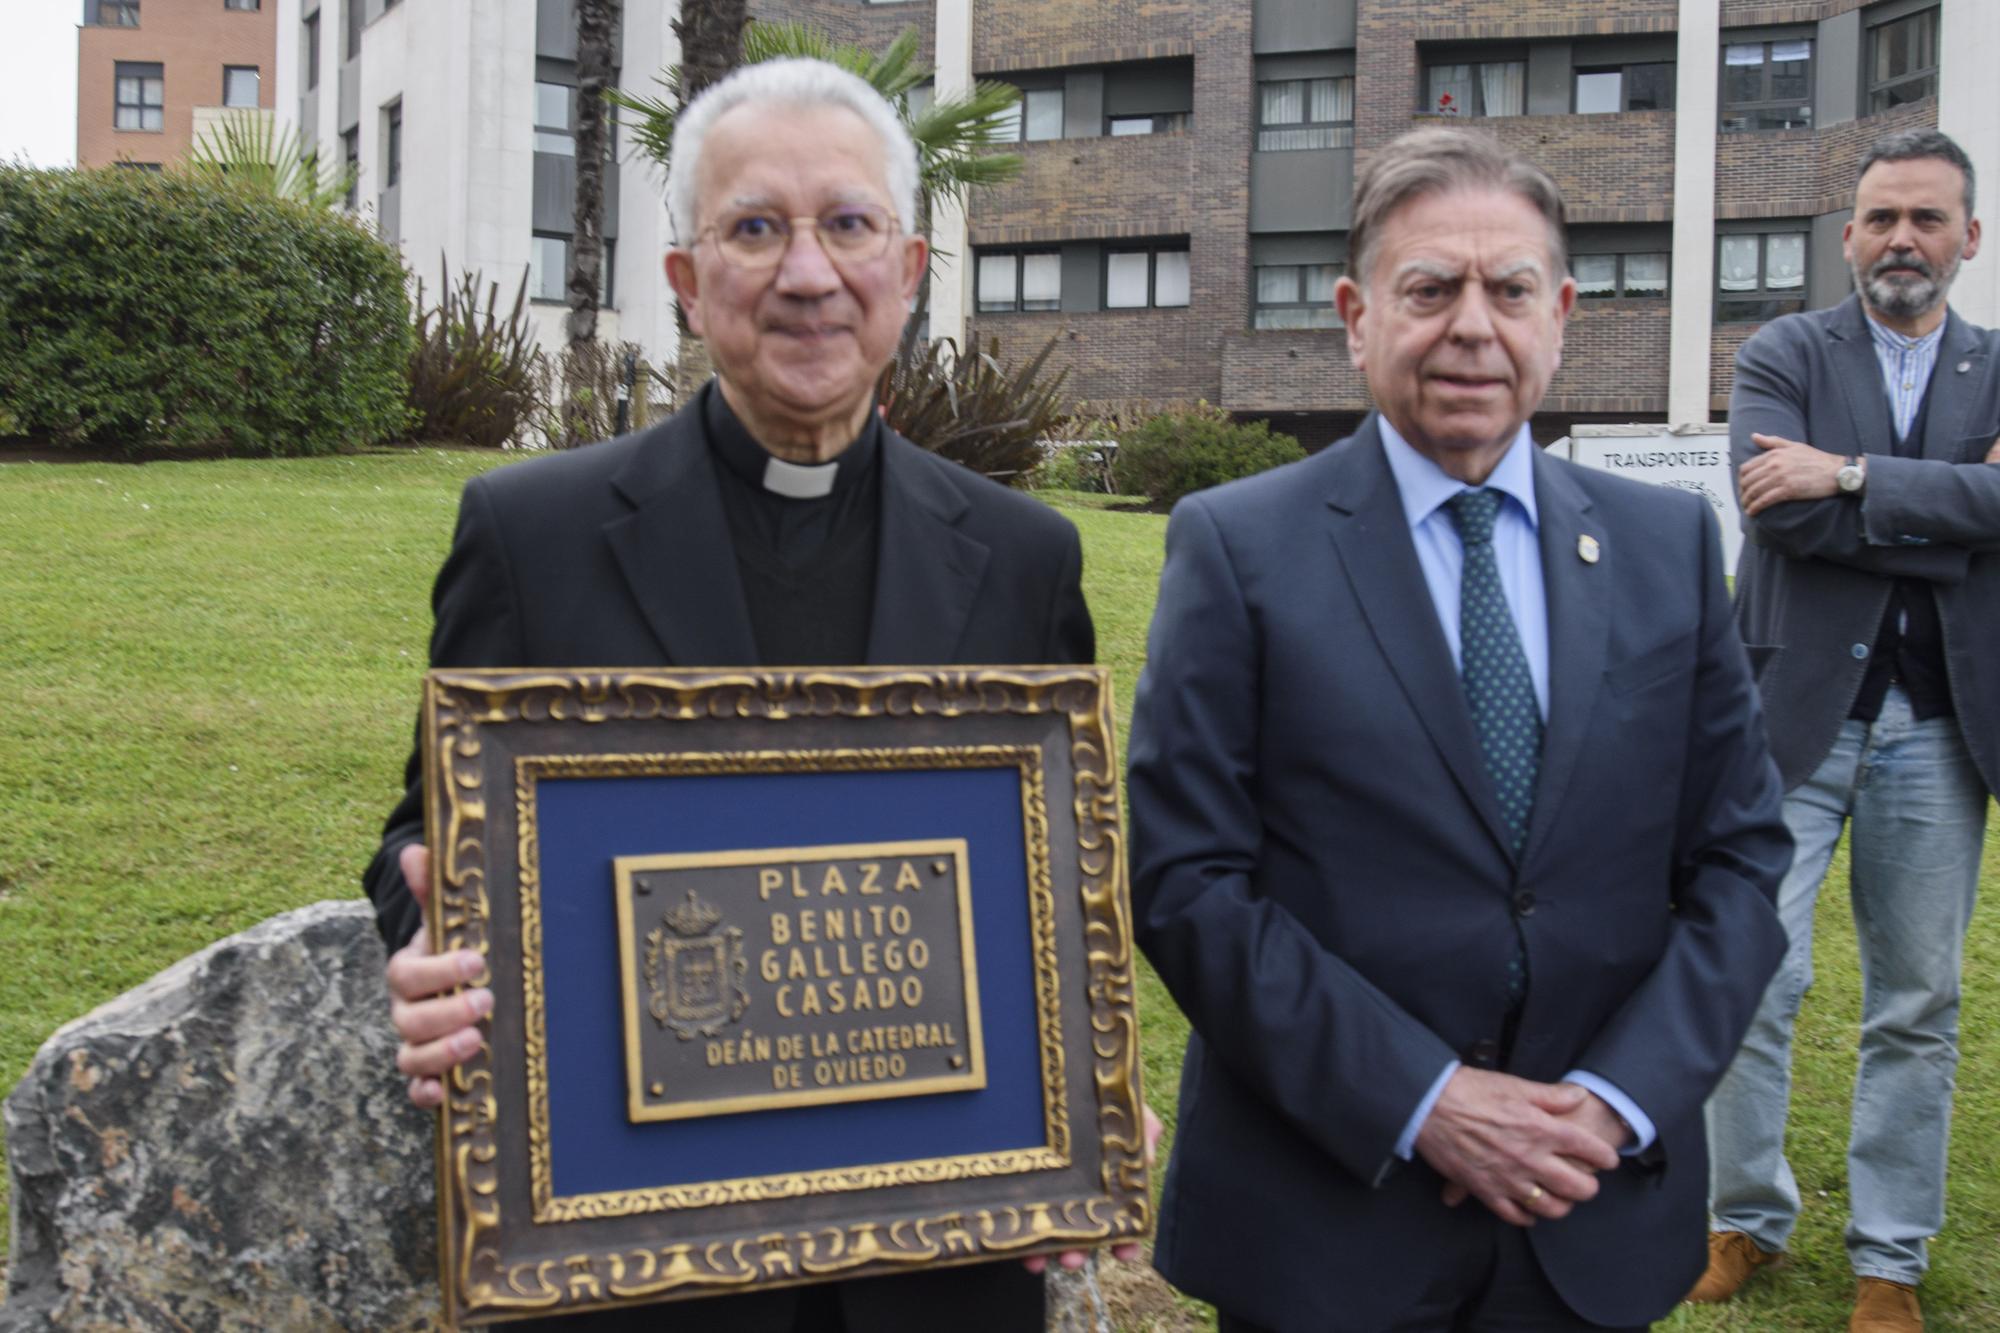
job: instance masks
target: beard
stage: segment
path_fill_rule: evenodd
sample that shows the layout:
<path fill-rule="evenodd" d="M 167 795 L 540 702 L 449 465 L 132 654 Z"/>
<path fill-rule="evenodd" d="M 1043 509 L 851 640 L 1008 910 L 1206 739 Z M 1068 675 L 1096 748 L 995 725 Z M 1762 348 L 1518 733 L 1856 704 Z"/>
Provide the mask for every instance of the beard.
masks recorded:
<path fill-rule="evenodd" d="M 1857 265 L 1853 270 L 1855 281 L 1871 308 L 1892 318 L 1913 319 L 1930 312 L 1945 300 L 1959 268 L 1963 250 L 1953 255 L 1940 271 L 1917 253 L 1890 253 L 1879 259 L 1864 272 Z"/>

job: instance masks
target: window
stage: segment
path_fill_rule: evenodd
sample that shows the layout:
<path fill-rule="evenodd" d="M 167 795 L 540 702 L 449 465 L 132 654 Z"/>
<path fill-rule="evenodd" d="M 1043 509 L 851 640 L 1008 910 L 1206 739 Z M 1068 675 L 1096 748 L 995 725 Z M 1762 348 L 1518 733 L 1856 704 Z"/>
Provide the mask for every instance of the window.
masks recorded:
<path fill-rule="evenodd" d="M 361 35 L 363 27 L 363 8 L 364 0 L 344 0 L 345 33 L 344 38 L 343 61 L 355 60 L 360 54 Z"/>
<path fill-rule="evenodd" d="M 1631 254 L 1583 254 L 1571 256 L 1571 274 L 1576 280 L 1579 297 L 1585 299 L 1607 299 L 1621 297 L 1664 297 L 1668 290 L 1669 255 L 1665 253 L 1635 253 Z"/>
<path fill-rule="evenodd" d="M 1428 100 L 1424 109 L 1437 114 L 1477 117 L 1519 116 L 1525 113 L 1526 60 L 1497 60 L 1481 62 L 1435 64 L 1426 68 Z"/>
<path fill-rule="evenodd" d="M 1163 112 L 1140 115 L 1122 115 L 1106 117 L 1106 134 L 1113 137 L 1136 136 L 1185 132 L 1189 121 L 1189 112 Z"/>
<path fill-rule="evenodd" d="M 1107 252 L 1105 266 L 1105 308 L 1184 307 L 1189 304 L 1189 252 L 1184 248 L 1172 249 L 1116 250 Z"/>
<path fill-rule="evenodd" d="M 352 213 L 358 206 L 359 148 L 359 131 L 357 126 L 342 133 L 343 163 L 349 182 L 344 206 Z"/>
<path fill-rule="evenodd" d="M 256 108 L 259 104 L 260 72 L 256 66 L 225 66 L 223 73 L 223 106 L 233 108 Z"/>
<path fill-rule="evenodd" d="M 912 120 L 922 115 L 935 101 L 935 85 L 933 80 L 927 80 L 908 89 L 903 96 L 904 109 L 907 117 Z"/>
<path fill-rule="evenodd" d="M 320 14 L 316 12 L 305 20 L 305 85 L 308 90 L 316 89 L 319 83 L 320 49 Z"/>
<path fill-rule="evenodd" d="M 1024 89 L 1021 101 L 995 118 L 996 136 L 1000 141 L 1035 141 L 1061 139 L 1064 132 L 1063 108 L 1064 94 L 1062 88 Z"/>
<path fill-rule="evenodd" d="M 223 6 L 226 10 L 250 12 L 258 12 L 261 6 L 260 0 L 223 0 Z"/>
<path fill-rule="evenodd" d="M 1721 131 L 1730 133 L 1812 127 L 1811 93 L 1813 68 L 1811 39 L 1799 38 L 1772 41 L 1728 44 L 1724 46 L 1721 86 Z"/>
<path fill-rule="evenodd" d="M 1762 233 L 1726 234 L 1718 238 L 1718 279 L 1717 308 L 1719 322 L 1760 322 L 1803 309 L 1806 286 L 1807 232 L 1802 230 Z"/>
<path fill-rule="evenodd" d="M 984 252 L 977 257 L 976 308 L 981 313 L 1020 311 L 1056 311 L 1061 307 L 1061 260 L 1057 252 Z"/>
<path fill-rule="evenodd" d="M 142 162 L 127 160 L 118 160 L 112 164 L 114 167 L 156 173 L 162 172 L 164 164 L 151 162 Z"/>
<path fill-rule="evenodd" d="M 121 130 L 163 131 L 163 65 L 158 63 L 115 62 L 115 79 L 114 129 Z"/>
<path fill-rule="evenodd" d="M 1259 82 L 1258 151 L 1282 151 L 1353 147 L 1354 83 L 1352 76 Z"/>
<path fill-rule="evenodd" d="M 1875 27 L 1870 32 L 1868 111 L 1872 114 L 1937 94 L 1938 84 L 1938 45 L 1940 10 L 1933 7 Z"/>
<path fill-rule="evenodd" d="M 1671 61 L 1606 67 L 1576 69 L 1574 110 L 1581 114 L 1595 114 L 1674 109 L 1675 67 Z"/>
<path fill-rule="evenodd" d="M 399 100 L 385 108 L 384 145 L 384 189 L 393 188 L 400 184 L 402 136 L 402 108 Z"/>
<path fill-rule="evenodd" d="M 531 238 L 528 291 L 532 300 L 566 304 L 568 300 L 567 281 L 571 236 L 555 233 L 535 233 Z M 607 307 L 612 303 L 616 239 L 605 239 L 600 274 L 599 305 Z"/>
<path fill-rule="evenodd" d="M 139 26 L 139 0 L 91 0 L 86 6 L 86 23 L 104 26 Z"/>
<path fill-rule="evenodd" d="M 572 89 L 565 85 L 542 82 L 534 84 L 534 151 L 565 156 L 574 156 L 575 150 L 572 111 Z"/>
<path fill-rule="evenodd" d="M 1253 269 L 1254 313 L 1253 328 L 1267 330 L 1292 329 L 1328 329 L 1342 327 L 1333 299 L 1335 283 L 1345 267 L 1337 263 L 1256 265 Z"/>

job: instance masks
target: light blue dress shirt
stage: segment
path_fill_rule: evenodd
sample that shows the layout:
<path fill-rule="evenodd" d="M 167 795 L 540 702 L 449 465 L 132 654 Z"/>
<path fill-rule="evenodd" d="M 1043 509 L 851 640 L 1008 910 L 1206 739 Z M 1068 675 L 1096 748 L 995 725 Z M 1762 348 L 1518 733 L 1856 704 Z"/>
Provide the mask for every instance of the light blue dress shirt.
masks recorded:
<path fill-rule="evenodd" d="M 1927 335 L 1911 338 L 1891 330 L 1871 316 L 1867 321 L 1893 415 L 1897 437 L 1908 435 L 1934 370 L 1946 325 L 1942 323 Z"/>
<path fill-rule="evenodd" d="M 1502 589 L 1519 633 L 1544 721 L 1549 709 L 1549 642 L 1546 594 L 1538 541 L 1538 520 L 1533 481 L 1533 441 L 1525 423 L 1484 484 L 1506 496 L 1496 514 L 1493 543 Z M 1412 447 L 1385 417 L 1376 417 L 1388 465 L 1396 482 L 1418 559 L 1455 666 L 1461 666 L 1459 610 L 1464 548 L 1446 502 L 1468 486 Z M 1657 1135 L 1650 1118 L 1618 1088 L 1589 1071 L 1573 1070 L 1564 1077 L 1601 1097 L 1631 1128 L 1634 1141 L 1623 1150 L 1629 1155 L 1645 1151 Z M 1405 1161 L 1413 1156 L 1416 1137 L 1460 1062 L 1454 1060 L 1444 1068 L 1415 1110 L 1394 1148 Z"/>

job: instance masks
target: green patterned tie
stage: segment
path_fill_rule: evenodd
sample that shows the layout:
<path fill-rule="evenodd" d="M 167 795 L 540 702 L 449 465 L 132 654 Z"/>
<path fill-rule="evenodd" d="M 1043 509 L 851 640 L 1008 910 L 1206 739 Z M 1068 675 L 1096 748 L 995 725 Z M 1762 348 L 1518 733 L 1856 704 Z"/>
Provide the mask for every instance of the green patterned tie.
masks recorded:
<path fill-rule="evenodd" d="M 1492 539 L 1501 493 L 1488 487 L 1462 491 L 1447 502 L 1464 548 L 1460 613 L 1461 675 L 1488 772 L 1517 855 L 1525 842 L 1535 791 L 1543 728 L 1529 665 L 1501 585 Z"/>
<path fill-rule="evenodd" d="M 1487 768 L 1517 857 L 1526 841 L 1539 764 L 1543 727 L 1529 665 L 1501 585 L 1492 538 L 1502 493 L 1488 488 L 1460 491 L 1448 503 L 1463 546 L 1460 617 L 1461 676 Z M 1508 967 L 1508 1001 L 1516 1011 L 1526 994 L 1528 973 L 1525 949 L 1517 934 L 1516 948 Z"/>

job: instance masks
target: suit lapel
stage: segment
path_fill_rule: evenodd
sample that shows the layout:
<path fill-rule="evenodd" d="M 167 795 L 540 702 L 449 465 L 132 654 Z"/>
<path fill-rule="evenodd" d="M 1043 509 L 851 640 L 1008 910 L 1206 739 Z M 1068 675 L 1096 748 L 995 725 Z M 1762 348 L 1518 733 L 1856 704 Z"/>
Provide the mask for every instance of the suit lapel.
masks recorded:
<path fill-rule="evenodd" d="M 1574 477 L 1555 460 L 1537 450 L 1533 459 L 1540 553 L 1549 628 L 1549 711 L 1525 858 L 1531 857 L 1555 823 L 1560 804 L 1584 744 L 1590 716 L 1599 698 L 1608 647 L 1611 592 L 1620 553 L 1590 514 L 1591 502 Z M 1599 560 L 1587 563 L 1579 554 L 1579 539 L 1586 534 L 1598 541 Z"/>
<path fill-rule="evenodd" d="M 1969 416 L 1981 396 L 1988 368 L 1987 350 L 1984 341 L 1973 334 L 1968 324 L 1949 311 L 1931 382 L 1924 437 L 1920 445 L 1920 457 L 1960 463 L 1955 447 L 1969 432 Z"/>
<path fill-rule="evenodd" d="M 735 666 L 756 664 L 757 654 L 710 451 L 699 427 L 700 397 L 653 432 L 611 482 L 634 510 L 606 524 L 603 529 L 633 596 L 670 664 L 682 666 Z"/>
<path fill-rule="evenodd" d="M 1865 452 L 1868 440 L 1880 440 L 1884 446 L 1876 452 L 1892 453 L 1893 441 L 1888 434 L 1894 422 L 1883 382 L 1881 368 L 1858 296 L 1849 296 L 1825 328 L 1853 430 L 1847 444 L 1855 453 Z M 1839 448 L 1824 441 L 1806 441 L 1830 452 L 1842 452 Z"/>
<path fill-rule="evenodd" d="M 957 524 L 969 508 L 967 500 L 937 471 L 941 464 L 895 433 L 885 430 L 881 450 L 881 516 L 874 600 L 866 660 L 874 665 L 933 665 L 953 662 L 990 557 L 990 548 L 959 531 Z"/>
<path fill-rule="evenodd" d="M 1378 646 L 1416 714 L 1478 816 L 1504 852 L 1511 843 L 1485 767 L 1461 681 L 1440 625 L 1372 415 L 1335 461 L 1334 482 L 1327 501 L 1332 511 L 1331 533 L 1339 559 Z"/>

